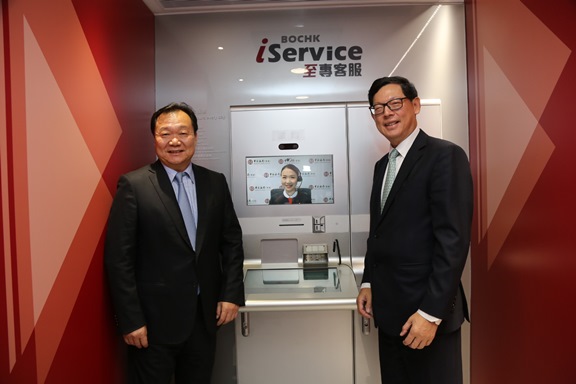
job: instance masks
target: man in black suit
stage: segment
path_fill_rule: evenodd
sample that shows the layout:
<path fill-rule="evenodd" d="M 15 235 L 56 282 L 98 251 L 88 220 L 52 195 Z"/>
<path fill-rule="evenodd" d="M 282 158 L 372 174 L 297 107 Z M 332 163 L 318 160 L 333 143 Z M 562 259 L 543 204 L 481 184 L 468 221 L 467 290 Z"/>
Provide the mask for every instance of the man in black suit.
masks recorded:
<path fill-rule="evenodd" d="M 209 170 L 191 163 L 197 141 L 197 119 L 192 109 L 185 103 L 173 103 L 153 113 L 151 127 L 158 160 L 152 164 L 121 176 L 110 213 L 105 248 L 105 264 L 118 325 L 128 346 L 129 376 L 131 383 L 169 384 L 174 377 L 175 383 L 200 383 L 209 384 L 214 361 L 217 328 L 236 319 L 239 307 L 244 305 L 242 233 L 224 175 Z M 186 202 L 188 208 L 180 208 L 179 201 Z"/>
<path fill-rule="evenodd" d="M 420 101 L 415 87 L 407 79 L 400 77 L 384 77 L 373 82 L 368 95 L 372 114 L 377 128 L 390 142 L 392 150 L 376 163 L 370 205 L 370 227 L 362 285 L 357 301 L 358 313 L 367 318 L 373 318 L 378 329 L 380 362 L 382 382 L 388 384 L 462 384 L 462 368 L 460 327 L 469 312 L 460 279 L 468 255 L 473 207 L 473 189 L 469 163 L 465 152 L 455 144 L 429 136 L 418 128 L 416 117 L 420 110 Z M 382 195 L 388 172 L 393 176 L 395 167 L 396 176 L 386 197 Z"/>

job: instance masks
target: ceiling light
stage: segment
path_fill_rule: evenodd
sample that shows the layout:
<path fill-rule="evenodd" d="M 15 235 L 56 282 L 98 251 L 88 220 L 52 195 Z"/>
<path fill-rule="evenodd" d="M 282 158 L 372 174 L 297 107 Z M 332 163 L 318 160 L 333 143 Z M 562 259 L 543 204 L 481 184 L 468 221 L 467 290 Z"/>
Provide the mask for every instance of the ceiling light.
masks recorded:
<path fill-rule="evenodd" d="M 305 68 L 292 68 L 290 72 L 294 74 L 304 74 L 308 73 L 308 70 Z"/>

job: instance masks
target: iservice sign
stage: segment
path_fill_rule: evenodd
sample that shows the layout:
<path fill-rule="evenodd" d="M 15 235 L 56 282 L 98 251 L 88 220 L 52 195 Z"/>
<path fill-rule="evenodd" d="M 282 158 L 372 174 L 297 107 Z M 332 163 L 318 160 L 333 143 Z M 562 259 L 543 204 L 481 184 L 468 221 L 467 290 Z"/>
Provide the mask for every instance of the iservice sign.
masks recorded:
<path fill-rule="evenodd" d="M 320 35 L 292 35 L 290 36 L 282 36 L 279 43 L 270 43 L 269 38 L 263 38 L 256 56 L 256 62 L 260 64 L 270 63 L 271 64 L 283 62 L 294 63 L 298 62 L 307 70 L 302 76 L 306 78 L 323 77 L 357 77 L 361 76 L 361 60 L 363 51 L 362 47 L 357 45 L 349 46 L 323 46 L 320 44 L 311 47 L 311 43 L 320 43 Z"/>

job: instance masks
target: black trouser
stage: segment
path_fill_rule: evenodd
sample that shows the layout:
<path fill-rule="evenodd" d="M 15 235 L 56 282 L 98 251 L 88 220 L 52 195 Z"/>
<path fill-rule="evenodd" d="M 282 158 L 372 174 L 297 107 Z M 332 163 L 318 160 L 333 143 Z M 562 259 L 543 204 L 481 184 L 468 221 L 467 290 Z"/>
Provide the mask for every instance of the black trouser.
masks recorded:
<path fill-rule="evenodd" d="M 430 346 L 420 350 L 414 350 L 402 344 L 403 337 L 385 335 L 379 329 L 379 349 L 382 384 L 463 384 L 461 344 L 461 332 L 459 328 L 457 331 L 447 334 L 437 334 Z"/>
<path fill-rule="evenodd" d="M 216 341 L 216 335 L 208 332 L 206 328 L 202 311 L 202 306 L 199 299 L 196 318 L 193 330 L 189 338 L 182 343 L 166 345 L 150 343 L 148 348 L 138 349 L 132 346 L 128 346 L 129 378 L 129 384 L 171 384 L 174 377 L 174 384 L 210 384 L 215 355 Z"/>

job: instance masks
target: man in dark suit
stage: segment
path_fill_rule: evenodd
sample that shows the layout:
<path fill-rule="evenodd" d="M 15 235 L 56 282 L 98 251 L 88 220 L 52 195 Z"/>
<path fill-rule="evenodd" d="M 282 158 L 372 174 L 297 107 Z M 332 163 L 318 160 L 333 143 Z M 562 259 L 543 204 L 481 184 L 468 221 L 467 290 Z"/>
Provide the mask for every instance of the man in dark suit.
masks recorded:
<path fill-rule="evenodd" d="M 359 313 L 366 318 L 373 318 L 378 329 L 380 362 L 382 382 L 388 384 L 462 384 L 462 366 L 460 326 L 469 315 L 460 279 L 468 255 L 473 206 L 473 190 L 469 162 L 463 150 L 455 144 L 429 136 L 418 128 L 416 117 L 420 110 L 420 101 L 415 87 L 407 79 L 400 77 L 384 77 L 374 81 L 368 95 L 372 114 L 377 128 L 390 142 L 392 150 L 376 163 L 370 205 L 370 227 L 362 284 L 357 303 Z M 384 181 L 395 173 L 389 194 Z"/>
<path fill-rule="evenodd" d="M 239 307 L 244 305 L 242 233 L 224 175 L 209 170 L 191 163 L 197 141 L 197 119 L 192 109 L 185 103 L 173 103 L 153 113 L 150 127 L 155 141 L 156 162 L 120 177 L 117 191 L 110 213 L 105 248 L 105 264 L 118 325 L 128 346 L 129 376 L 131 383 L 169 384 L 173 377 L 176 383 L 200 383 L 209 384 L 214 361 L 217 328 L 236 319 Z M 186 204 L 188 208 L 180 208 L 179 202 Z"/>

